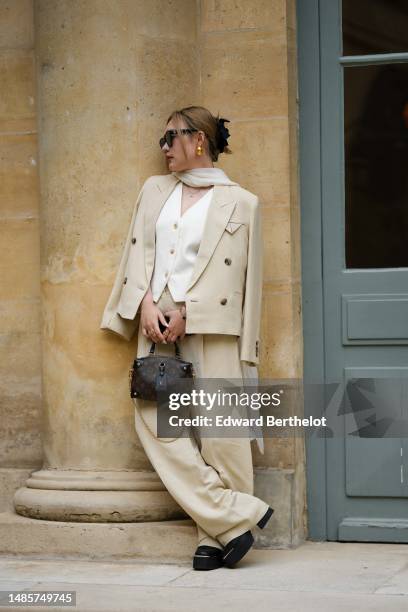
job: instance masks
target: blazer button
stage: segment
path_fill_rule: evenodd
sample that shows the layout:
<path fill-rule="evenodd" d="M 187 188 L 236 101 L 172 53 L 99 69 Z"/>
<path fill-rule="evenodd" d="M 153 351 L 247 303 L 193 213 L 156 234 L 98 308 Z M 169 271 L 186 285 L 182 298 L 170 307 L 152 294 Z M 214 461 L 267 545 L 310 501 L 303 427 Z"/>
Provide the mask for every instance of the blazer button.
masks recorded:
<path fill-rule="evenodd" d="M 224 261 L 225 264 L 227 265 L 231 265 L 232 261 L 230 258 L 226 258 Z"/>
<path fill-rule="evenodd" d="M 127 277 L 125 277 L 123 281 L 123 284 L 126 284 L 127 282 Z"/>
<path fill-rule="evenodd" d="M 221 305 L 225 305 L 227 303 L 227 299 L 226 298 L 222 298 L 224 299 L 221 299 L 220 303 Z"/>
<path fill-rule="evenodd" d="M 134 236 L 131 241 L 133 245 L 134 244 L 136 243 L 136 239 Z"/>

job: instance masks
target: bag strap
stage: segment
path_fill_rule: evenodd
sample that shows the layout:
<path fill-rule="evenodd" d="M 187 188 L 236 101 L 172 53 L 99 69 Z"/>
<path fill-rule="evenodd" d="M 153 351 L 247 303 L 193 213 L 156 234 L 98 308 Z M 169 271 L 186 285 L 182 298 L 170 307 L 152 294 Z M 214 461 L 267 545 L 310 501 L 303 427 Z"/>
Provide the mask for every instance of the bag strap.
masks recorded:
<path fill-rule="evenodd" d="M 177 341 L 174 342 L 175 351 L 175 355 L 177 359 L 181 359 L 181 354 L 179 346 L 177 343 Z M 155 350 L 156 344 L 155 342 L 152 342 L 151 347 L 149 351 L 149 354 L 154 354 Z"/>

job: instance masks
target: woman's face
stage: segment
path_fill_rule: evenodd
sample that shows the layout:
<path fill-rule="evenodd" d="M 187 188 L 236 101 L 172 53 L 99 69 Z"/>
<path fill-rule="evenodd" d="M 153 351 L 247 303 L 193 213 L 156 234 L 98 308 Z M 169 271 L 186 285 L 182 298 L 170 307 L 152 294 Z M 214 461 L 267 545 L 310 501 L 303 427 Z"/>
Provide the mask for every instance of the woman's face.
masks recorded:
<path fill-rule="evenodd" d="M 181 172 L 196 167 L 213 167 L 212 162 L 205 152 L 204 142 L 205 136 L 203 131 L 184 134 L 177 134 L 173 140 L 171 148 L 166 142 L 162 147 L 162 151 L 166 158 L 168 168 L 170 172 Z M 174 129 L 187 128 L 186 124 L 176 122 L 172 120 L 166 126 L 165 131 Z M 202 148 L 202 155 L 198 156 L 196 151 L 199 144 Z"/>

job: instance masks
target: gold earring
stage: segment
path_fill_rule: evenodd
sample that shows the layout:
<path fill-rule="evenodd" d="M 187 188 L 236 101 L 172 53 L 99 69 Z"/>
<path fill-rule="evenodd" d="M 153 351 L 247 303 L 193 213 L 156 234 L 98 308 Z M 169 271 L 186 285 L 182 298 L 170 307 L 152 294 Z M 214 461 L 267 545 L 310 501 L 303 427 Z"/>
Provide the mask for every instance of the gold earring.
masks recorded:
<path fill-rule="evenodd" d="M 196 151 L 197 155 L 200 156 L 202 155 L 202 149 L 201 145 L 198 145 Z"/>

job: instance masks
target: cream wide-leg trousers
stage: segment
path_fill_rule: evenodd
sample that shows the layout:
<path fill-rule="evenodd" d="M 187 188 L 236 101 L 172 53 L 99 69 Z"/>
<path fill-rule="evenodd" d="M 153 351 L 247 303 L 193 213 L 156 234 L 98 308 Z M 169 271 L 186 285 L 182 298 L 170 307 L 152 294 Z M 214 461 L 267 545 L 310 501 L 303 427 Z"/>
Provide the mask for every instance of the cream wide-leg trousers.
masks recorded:
<path fill-rule="evenodd" d="M 197 525 L 198 544 L 222 548 L 232 539 L 253 528 L 268 510 L 268 504 L 253 495 L 253 466 L 250 438 L 197 438 L 191 433 L 190 437 L 166 438 L 157 438 L 157 407 L 155 402 L 134 399 L 135 411 L 135 429 L 147 456 L 170 494 Z M 178 341 L 182 358 L 193 363 L 198 378 L 242 378 L 242 373 L 239 355 L 237 336 L 214 334 L 191 334 Z M 180 303 L 174 302 L 167 285 L 157 303 L 162 312 L 180 307 Z M 137 357 L 147 356 L 152 341 L 144 336 L 139 324 Z M 165 344 L 161 343 L 156 346 L 156 353 L 174 356 L 174 343 Z"/>

